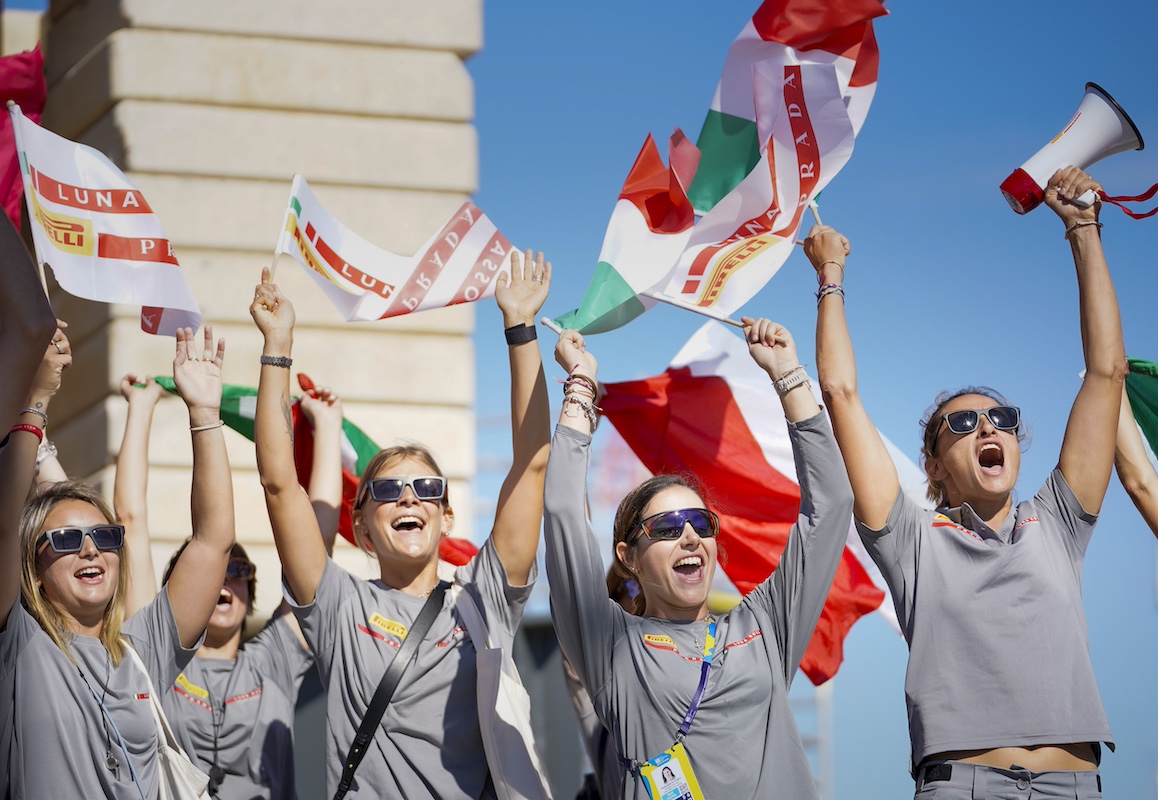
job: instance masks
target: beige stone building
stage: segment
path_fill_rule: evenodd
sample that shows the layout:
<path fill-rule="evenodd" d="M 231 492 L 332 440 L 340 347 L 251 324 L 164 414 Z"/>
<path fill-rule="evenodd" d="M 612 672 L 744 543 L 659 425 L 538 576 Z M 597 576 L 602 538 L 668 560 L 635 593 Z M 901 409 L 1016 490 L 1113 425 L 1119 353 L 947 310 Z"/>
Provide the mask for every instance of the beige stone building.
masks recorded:
<path fill-rule="evenodd" d="M 462 62 L 482 45 L 482 9 L 480 0 L 359 0 L 252 2 L 229 0 L 52 0 L 45 15 L 8 10 L 2 22 L 5 54 L 43 42 L 50 95 L 42 124 L 65 137 L 96 147 L 121 166 L 158 212 L 208 323 L 227 340 L 225 381 L 256 386 L 261 340 L 246 311 L 262 267 L 269 266 L 295 172 L 306 176 L 319 198 L 335 216 L 379 247 L 410 254 L 476 189 L 478 170 L 472 82 Z M 294 301 L 299 316 L 293 367 L 338 390 L 349 416 L 382 445 L 404 438 L 431 445 L 453 482 L 459 535 L 468 535 L 472 516 L 470 484 L 475 470 L 473 311 L 469 306 L 368 325 L 346 324 L 292 258 L 282 257 L 275 277 Z M 170 375 L 174 339 L 147 335 L 139 329 L 139 308 L 91 303 L 53 290 L 53 307 L 69 324 L 77 360 L 54 407 L 51 436 L 69 473 L 90 478 L 110 496 L 126 408 L 116 388 L 125 373 Z M 158 408 L 150 448 L 150 520 L 158 569 L 189 530 L 190 439 L 183 404 L 167 397 Z M 227 431 L 234 480 L 239 537 L 259 563 L 260 575 L 279 573 L 250 442 Z M 258 614 L 268 614 L 280 597 L 277 580 L 259 582 Z M 340 542 L 336 558 L 365 575 L 372 565 L 360 553 Z"/>

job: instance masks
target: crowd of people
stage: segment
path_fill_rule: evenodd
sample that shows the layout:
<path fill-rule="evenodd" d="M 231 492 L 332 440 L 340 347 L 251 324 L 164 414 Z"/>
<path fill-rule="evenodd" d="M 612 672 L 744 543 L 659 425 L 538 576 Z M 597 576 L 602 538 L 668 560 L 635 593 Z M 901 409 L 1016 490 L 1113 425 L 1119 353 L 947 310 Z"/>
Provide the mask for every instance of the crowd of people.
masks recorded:
<path fill-rule="evenodd" d="M 583 796 L 611 798 L 813 798 L 819 796 L 787 695 L 841 560 L 851 521 L 888 584 L 909 652 L 905 690 L 916 798 L 1101 798 L 1100 758 L 1114 744 L 1093 672 L 1081 594 L 1082 561 L 1115 465 L 1143 516 L 1158 533 L 1158 482 L 1124 400 L 1126 366 L 1117 301 L 1101 246 L 1099 208 L 1071 202 L 1097 183 L 1072 166 L 1052 176 L 1044 198 L 1064 226 L 1077 274 L 1085 376 L 1072 408 L 1056 468 L 1032 498 L 1014 502 L 1024 430 L 1020 410 L 991 387 L 971 386 L 939 394 L 923 421 L 922 457 L 933 510 L 901 492 L 894 465 L 861 400 L 842 292 L 850 241 L 831 227 L 813 227 L 803 249 L 816 271 L 818 401 L 789 330 L 765 318 L 742 318 L 749 353 L 774 387 L 787 422 L 802 500 L 776 571 L 726 614 L 711 614 L 707 597 L 719 562 L 720 520 L 694 475 L 655 475 L 626 493 L 614 518 L 612 553 L 600 553 L 586 503 L 592 436 L 600 420 L 598 360 L 576 330 L 560 334 L 554 354 L 565 375 L 555 434 L 534 321 L 551 287 L 551 264 L 540 254 L 515 252 L 496 292 L 510 357 L 512 466 L 499 494 L 492 531 L 470 563 L 451 571 L 439 560 L 439 545 L 456 524 L 447 479 L 429 448 L 400 443 L 380 451 L 363 472 L 351 515 L 356 543 L 377 565 L 377 580 L 356 578 L 331 559 L 341 502 L 341 400 L 325 387 L 299 400 L 315 431 L 313 472 L 304 488 L 295 469 L 290 383 L 295 327 L 294 302 L 263 272 L 249 309 L 263 340 L 255 419 L 258 470 L 281 567 L 283 602 L 260 631 L 246 639 L 258 572 L 235 534 L 231 475 L 220 412 L 225 341 L 184 329 L 177 333 L 172 377 L 187 411 L 193 452 L 191 533 L 156 582 L 147 508 L 148 440 L 161 387 L 147 376 L 127 375 L 120 386 L 128 411 L 111 506 L 98 491 L 67 476 L 45 439 L 52 404 L 74 355 L 65 322 L 54 318 L 31 264 L 5 268 L 10 281 L 0 298 L 0 412 L 12 423 L 0 453 L 0 759 L 4 798 L 169 798 L 175 753 L 203 773 L 202 797 L 295 799 L 293 717 L 299 686 L 312 668 L 325 688 L 327 797 L 546 798 L 550 793 L 510 654 L 535 575 L 542 529 L 553 617 L 593 774 Z"/>

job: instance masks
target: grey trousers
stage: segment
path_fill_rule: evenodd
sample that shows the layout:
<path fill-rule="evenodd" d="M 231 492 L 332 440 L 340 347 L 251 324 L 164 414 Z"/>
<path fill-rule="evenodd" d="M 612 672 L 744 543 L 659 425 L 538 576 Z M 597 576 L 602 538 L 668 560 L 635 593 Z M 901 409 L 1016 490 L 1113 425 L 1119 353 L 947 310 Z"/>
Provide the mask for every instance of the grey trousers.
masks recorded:
<path fill-rule="evenodd" d="M 926 763 L 918 773 L 915 800 L 1098 800 L 1102 799 L 1100 776 L 1098 771 L 1049 771 L 1036 773 L 1014 765 L 1010 770 L 952 761 Z"/>

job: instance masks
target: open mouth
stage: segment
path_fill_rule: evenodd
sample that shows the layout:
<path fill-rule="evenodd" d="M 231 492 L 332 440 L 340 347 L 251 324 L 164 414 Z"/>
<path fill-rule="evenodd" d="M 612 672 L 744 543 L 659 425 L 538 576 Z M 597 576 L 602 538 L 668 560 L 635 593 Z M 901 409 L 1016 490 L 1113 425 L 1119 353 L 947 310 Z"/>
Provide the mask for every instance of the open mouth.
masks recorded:
<path fill-rule="evenodd" d="M 672 569 L 684 580 L 690 582 L 697 582 L 703 579 L 704 564 L 704 560 L 702 556 L 697 554 L 685 557 L 676 562 Z"/>
<path fill-rule="evenodd" d="M 105 574 L 102 568 L 95 566 L 88 566 L 74 573 L 74 577 L 82 583 L 93 585 L 98 584 L 102 582 Z"/>
<path fill-rule="evenodd" d="M 216 606 L 216 611 L 226 611 L 233 605 L 234 599 L 233 593 L 228 590 L 223 588 L 219 596 Z"/>
<path fill-rule="evenodd" d="M 978 454 L 978 463 L 983 472 L 989 475 L 997 475 L 1002 472 L 1004 465 L 1004 454 L 1002 448 L 996 443 L 989 442 L 982 446 Z"/>
<path fill-rule="evenodd" d="M 419 531 L 424 527 L 423 521 L 414 516 L 403 516 L 395 520 L 392 525 L 393 529 L 400 532 L 407 533 Z"/>

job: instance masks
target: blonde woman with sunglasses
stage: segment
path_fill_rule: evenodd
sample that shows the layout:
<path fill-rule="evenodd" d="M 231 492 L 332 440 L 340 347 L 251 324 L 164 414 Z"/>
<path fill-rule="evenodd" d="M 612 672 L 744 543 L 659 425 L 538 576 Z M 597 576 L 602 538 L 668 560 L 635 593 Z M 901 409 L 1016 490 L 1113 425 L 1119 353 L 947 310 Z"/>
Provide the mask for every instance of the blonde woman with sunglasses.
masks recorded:
<path fill-rule="evenodd" d="M 1098 769 L 1101 743 L 1113 744 L 1090 659 L 1081 591 L 1082 562 L 1110 479 L 1126 365 L 1117 301 L 1101 246 L 1098 202 L 1087 208 L 1071 202 L 1088 190 L 1101 188 L 1087 175 L 1072 167 L 1056 172 L 1045 191 L 1045 201 L 1061 219 L 1076 267 L 1086 376 L 1072 408 L 1056 469 L 1033 498 L 1015 505 L 1012 496 L 1019 474 L 1022 427 L 1019 411 L 990 389 L 973 387 L 940 396 L 924 420 L 923 458 L 935 511 L 922 510 L 901 491 L 892 462 L 857 393 L 856 371 L 842 293 L 832 292 L 819 300 L 818 373 L 855 494 L 855 517 L 864 544 L 888 581 L 909 651 L 906 696 L 917 797 L 953 800 L 1022 796 L 1081 799 L 1102 797 Z M 841 285 L 850 249 L 846 238 L 830 228 L 815 227 L 804 245 L 823 285 Z"/>
<path fill-rule="evenodd" d="M 193 537 L 165 590 L 128 620 L 125 614 L 131 556 L 123 549 L 124 531 L 99 493 L 80 482 L 67 481 L 50 485 L 21 508 L 32 479 L 41 427 L 30 419 L 15 426 L 0 456 L 0 561 L 5 574 L 0 583 L 0 762 L 7 777 L 7 796 L 14 798 L 115 798 L 119 800 L 151 800 L 159 795 L 158 742 L 148 686 L 169 687 L 196 651 L 216 602 L 234 540 L 232 484 L 219 415 L 224 341 L 214 344 L 211 328 L 206 328 L 203 358 L 197 356 L 192 330 L 177 331 L 174 378 L 188 410 L 193 453 L 192 518 Z M 71 361 L 71 350 L 61 329 L 47 350 L 27 403 L 44 415 L 60 384 L 60 372 Z M 145 676 L 128 650 L 134 649 L 148 672 Z"/>
<path fill-rule="evenodd" d="M 556 631 L 564 653 L 589 694 L 600 721 L 609 730 L 622 765 L 622 779 L 611 796 L 641 800 L 664 797 L 721 798 L 817 798 L 817 791 L 789 704 L 788 690 L 823 606 L 843 552 L 850 522 L 852 497 L 828 419 L 815 400 L 788 330 L 770 321 L 743 318 L 750 353 L 779 392 L 796 461 L 801 497 L 800 513 L 776 571 L 730 612 L 717 619 L 708 612 L 708 595 L 717 566 L 719 522 L 692 478 L 658 474 L 627 494 L 614 519 L 613 570 L 639 585 L 634 616 L 608 597 L 601 556 L 587 515 L 585 493 L 592 433 L 598 421 L 597 363 L 577 331 L 564 331 L 556 348 L 556 360 L 568 372 L 561 414 L 551 450 L 545 494 L 547 563 Z"/>
<path fill-rule="evenodd" d="M 479 608 L 495 641 L 510 648 L 534 579 L 549 431 L 545 377 L 534 333 L 535 317 L 548 293 L 552 267 L 528 251 L 523 259 L 513 251 L 509 271 L 499 275 L 495 296 L 504 320 L 511 371 L 513 463 L 498 498 L 493 530 L 477 556 L 455 574 L 455 588 L 447 589 L 427 634 L 420 641 L 381 719 L 363 748 L 364 759 L 343 783 L 343 765 L 380 682 L 401 648 L 412 644 L 408 634 L 430 596 L 439 597 L 439 543 L 455 524 L 445 477 L 429 451 L 418 445 L 396 446 L 380 452 L 364 470 L 352 520 L 359 545 L 377 561 L 379 580 L 363 581 L 335 565 L 321 545 L 308 498 L 297 483 L 289 422 L 289 379 L 295 320 L 293 305 L 264 272 L 250 311 L 265 339 L 255 425 L 259 470 L 283 570 L 285 591 L 316 658 L 327 697 L 327 795 L 354 798 L 402 797 L 479 798 L 507 797 L 508 787 L 491 783 L 498 764 L 488 763 L 484 738 L 495 732 L 481 729 L 476 657 L 486 643 L 471 640 L 462 606 L 469 601 Z M 385 381 L 410 381 L 415 354 L 401 351 Z"/>

